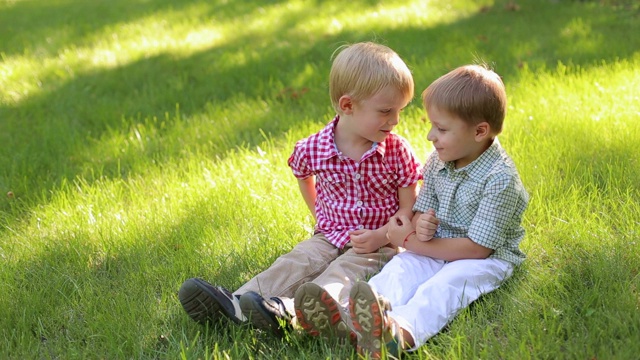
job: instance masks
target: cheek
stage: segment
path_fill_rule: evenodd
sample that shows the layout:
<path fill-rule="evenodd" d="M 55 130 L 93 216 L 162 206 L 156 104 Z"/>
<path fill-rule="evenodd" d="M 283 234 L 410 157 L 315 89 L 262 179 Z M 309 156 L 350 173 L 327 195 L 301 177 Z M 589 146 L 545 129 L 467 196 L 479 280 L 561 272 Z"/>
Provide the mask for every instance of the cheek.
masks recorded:
<path fill-rule="evenodd" d="M 448 133 L 444 134 L 442 134 L 438 137 L 438 141 L 441 145 L 442 146 L 452 150 L 457 146 L 457 142 L 456 142 L 454 137 L 453 137 Z"/>

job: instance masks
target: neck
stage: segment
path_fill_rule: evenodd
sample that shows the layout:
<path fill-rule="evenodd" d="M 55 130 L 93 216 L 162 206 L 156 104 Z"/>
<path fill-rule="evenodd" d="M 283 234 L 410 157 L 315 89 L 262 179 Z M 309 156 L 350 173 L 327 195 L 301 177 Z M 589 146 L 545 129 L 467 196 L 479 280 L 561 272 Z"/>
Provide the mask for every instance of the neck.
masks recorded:
<path fill-rule="evenodd" d="M 358 135 L 349 128 L 347 121 L 339 121 L 334 132 L 334 141 L 337 148 L 342 154 L 358 162 L 362 157 L 372 146 L 373 142 Z"/>
<path fill-rule="evenodd" d="M 473 152 L 472 156 L 469 157 L 463 160 L 455 160 L 454 165 L 455 169 L 459 169 L 464 167 L 470 164 L 481 156 L 493 143 L 494 139 L 492 138 L 487 141 L 481 142 L 483 143 L 478 144 L 477 150 Z"/>

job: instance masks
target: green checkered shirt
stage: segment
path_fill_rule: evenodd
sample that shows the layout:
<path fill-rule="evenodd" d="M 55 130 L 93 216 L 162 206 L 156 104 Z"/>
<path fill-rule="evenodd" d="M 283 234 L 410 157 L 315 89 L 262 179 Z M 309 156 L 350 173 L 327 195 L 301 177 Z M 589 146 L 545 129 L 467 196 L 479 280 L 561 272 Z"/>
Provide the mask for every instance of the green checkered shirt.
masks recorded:
<path fill-rule="evenodd" d="M 523 214 L 528 204 L 529 196 L 522 184 L 514 163 L 504 150 L 496 138 L 492 145 L 472 163 L 460 169 L 455 169 L 453 162 L 442 163 L 435 151 L 429 156 L 424 168 L 424 181 L 413 210 L 419 212 L 425 212 L 432 207 L 441 222 L 434 237 L 443 238 L 466 237 L 483 246 L 495 250 L 490 257 L 501 259 L 517 265 L 525 259 L 525 255 L 518 246 L 525 233 L 521 223 Z"/>

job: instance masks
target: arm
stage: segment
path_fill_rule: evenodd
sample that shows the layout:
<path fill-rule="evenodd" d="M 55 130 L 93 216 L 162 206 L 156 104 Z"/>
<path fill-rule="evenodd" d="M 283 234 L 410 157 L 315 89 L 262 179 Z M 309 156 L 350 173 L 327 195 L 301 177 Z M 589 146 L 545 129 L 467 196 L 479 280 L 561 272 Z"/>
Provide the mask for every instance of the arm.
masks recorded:
<path fill-rule="evenodd" d="M 415 234 L 411 234 L 404 245 L 406 249 L 418 254 L 448 261 L 453 261 L 463 259 L 484 259 L 490 256 L 494 251 L 476 243 L 469 238 L 434 238 L 427 242 L 419 241 Z"/>
<path fill-rule="evenodd" d="M 298 183 L 301 194 L 312 215 L 316 220 L 315 205 L 316 195 L 317 195 L 315 187 L 315 176 L 310 176 L 304 179 L 298 179 Z"/>
<path fill-rule="evenodd" d="M 444 260 L 451 261 L 463 259 L 482 259 L 486 258 L 492 254 L 493 250 L 476 243 L 469 238 L 434 238 L 427 242 L 419 241 L 416 235 L 413 224 L 408 217 L 398 217 L 394 216 L 389 223 L 389 230 L 387 235 L 391 243 L 397 246 L 401 246 L 408 250 L 418 254 Z M 413 219 L 415 222 L 420 215 L 417 212 Z"/>
<path fill-rule="evenodd" d="M 389 225 L 388 223 L 381 228 L 374 230 L 357 230 L 350 232 L 351 241 L 355 252 L 358 253 L 370 253 L 390 243 L 389 240 L 386 236 Z M 413 215 L 412 207 L 417 196 L 417 183 L 406 187 L 398 188 L 399 208 L 394 216 L 404 216 L 408 217 Z"/>

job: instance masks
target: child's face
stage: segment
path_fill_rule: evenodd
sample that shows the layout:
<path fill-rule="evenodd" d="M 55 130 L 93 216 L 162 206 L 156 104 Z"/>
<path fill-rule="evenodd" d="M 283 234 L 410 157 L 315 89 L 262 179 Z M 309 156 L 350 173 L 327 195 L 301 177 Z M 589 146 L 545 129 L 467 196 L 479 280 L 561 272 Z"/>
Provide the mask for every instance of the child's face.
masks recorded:
<path fill-rule="evenodd" d="M 367 99 L 353 103 L 353 110 L 351 114 L 355 130 L 359 136 L 373 142 L 382 142 L 391 132 L 400 120 L 400 113 L 408 103 L 400 91 L 392 87 L 385 87 L 373 96 Z"/>
<path fill-rule="evenodd" d="M 446 162 L 453 161 L 456 168 L 461 168 L 469 164 L 482 154 L 485 149 L 484 142 L 478 139 L 478 131 L 477 126 L 471 125 L 456 116 L 445 111 L 442 111 L 433 105 L 427 112 L 431 126 L 427 139 L 432 142 L 435 149 L 441 161 Z"/>

